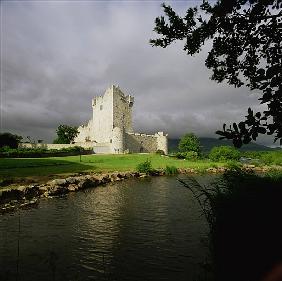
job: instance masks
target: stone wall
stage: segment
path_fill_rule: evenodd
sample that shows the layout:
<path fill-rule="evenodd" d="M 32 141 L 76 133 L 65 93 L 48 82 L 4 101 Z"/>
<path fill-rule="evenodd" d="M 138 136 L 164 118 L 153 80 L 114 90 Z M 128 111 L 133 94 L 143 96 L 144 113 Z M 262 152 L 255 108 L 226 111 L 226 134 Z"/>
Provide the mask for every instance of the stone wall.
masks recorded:
<path fill-rule="evenodd" d="M 113 94 L 112 96 L 113 87 L 109 87 L 103 96 L 99 96 L 95 98 L 92 100 L 93 114 L 93 127 L 92 140 L 97 142 L 98 143 L 110 142 L 110 141 L 112 135 L 113 123 Z"/>
<path fill-rule="evenodd" d="M 80 143 L 87 142 L 92 142 L 93 140 L 93 122 L 91 119 L 86 125 L 82 125 L 78 127 L 78 132 L 79 132 L 78 136 L 74 139 L 74 142 Z"/>
<path fill-rule="evenodd" d="M 94 153 L 101 154 L 111 154 L 112 152 L 111 148 L 111 144 L 109 143 L 96 143 L 93 148 Z"/>
<path fill-rule="evenodd" d="M 168 154 L 168 141 L 167 134 L 164 134 L 163 132 L 159 132 L 155 134 L 156 139 L 157 143 L 157 150 L 161 150 L 166 154 Z"/>
<path fill-rule="evenodd" d="M 119 88 L 115 86 L 112 87 L 113 93 L 113 128 L 118 127 L 122 129 L 127 132 L 133 132 L 132 121 L 132 109 L 134 102 L 134 98 L 129 95 L 125 96 Z"/>
<path fill-rule="evenodd" d="M 71 147 L 80 146 L 86 149 L 92 149 L 94 144 L 90 142 L 86 142 L 88 143 L 84 143 L 66 144 L 54 144 L 36 143 L 35 144 L 29 143 L 21 143 L 19 146 L 19 148 L 38 148 L 55 149 L 69 148 Z"/>
<path fill-rule="evenodd" d="M 157 140 L 155 136 L 154 135 L 150 135 L 135 133 L 126 133 L 125 136 L 125 151 L 136 153 L 143 153 L 156 152 L 157 150 Z"/>
<path fill-rule="evenodd" d="M 75 140 L 76 143 L 85 143 L 89 142 L 93 143 L 95 147 L 94 151 L 98 153 L 120 153 L 133 152 L 137 153 L 144 152 L 155 152 L 158 150 L 162 150 L 167 154 L 168 150 L 167 145 L 167 135 L 164 135 L 162 131 L 152 135 L 133 133 L 132 118 L 132 109 L 134 102 L 134 98 L 129 95 L 125 95 L 118 87 L 114 85 L 107 89 L 104 95 L 96 97 L 92 100 L 93 118 L 85 125 L 79 127 L 79 134 Z"/>
<path fill-rule="evenodd" d="M 113 133 L 111 145 L 111 153 L 123 153 L 124 151 L 125 137 L 124 130 L 118 127 L 116 127 L 113 129 Z"/>

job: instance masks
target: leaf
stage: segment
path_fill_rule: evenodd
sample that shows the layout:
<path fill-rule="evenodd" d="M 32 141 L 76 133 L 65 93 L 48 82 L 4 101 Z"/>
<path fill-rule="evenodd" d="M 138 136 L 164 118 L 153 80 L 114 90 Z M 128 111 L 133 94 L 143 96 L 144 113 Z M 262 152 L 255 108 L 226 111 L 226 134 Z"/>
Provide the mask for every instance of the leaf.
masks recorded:
<path fill-rule="evenodd" d="M 246 130 L 245 123 L 246 122 L 240 122 L 238 125 L 238 126 L 241 131 L 245 131 Z"/>
<path fill-rule="evenodd" d="M 240 148 L 242 145 L 243 144 L 241 139 L 233 139 L 233 145 L 238 148 Z"/>
<path fill-rule="evenodd" d="M 222 136 L 226 136 L 226 132 L 220 131 L 216 131 L 215 133 Z"/>
<path fill-rule="evenodd" d="M 274 65 L 271 66 L 271 67 L 267 69 L 266 74 L 266 76 L 268 79 L 273 77 L 274 75 L 278 74 L 280 70 L 279 68 L 280 68 L 278 64 Z"/>
<path fill-rule="evenodd" d="M 261 68 L 256 72 L 261 76 L 263 76 L 265 74 L 265 70 Z"/>
<path fill-rule="evenodd" d="M 259 132 L 257 133 L 264 134 L 266 133 L 266 128 L 262 127 L 259 127 L 257 131 Z"/>
<path fill-rule="evenodd" d="M 252 139 L 255 140 L 256 140 L 257 136 L 258 138 L 258 133 L 257 132 L 253 132 L 252 135 Z"/>
<path fill-rule="evenodd" d="M 233 123 L 233 127 L 236 133 L 238 133 L 238 127 L 236 123 Z"/>

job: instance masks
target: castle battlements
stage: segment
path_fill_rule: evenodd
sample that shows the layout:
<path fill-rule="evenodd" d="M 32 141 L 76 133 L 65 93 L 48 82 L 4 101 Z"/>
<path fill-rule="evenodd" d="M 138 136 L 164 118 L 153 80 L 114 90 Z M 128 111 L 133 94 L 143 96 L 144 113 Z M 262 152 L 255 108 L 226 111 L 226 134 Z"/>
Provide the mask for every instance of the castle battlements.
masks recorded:
<path fill-rule="evenodd" d="M 154 152 L 158 150 L 163 150 L 167 155 L 167 135 L 162 132 L 158 132 L 153 135 L 133 132 L 132 117 L 132 110 L 134 103 L 134 97 L 130 95 L 125 95 L 118 86 L 113 85 L 106 90 L 104 95 L 94 97 L 92 100 L 93 118 L 85 125 L 78 127 L 79 133 L 75 140 L 76 143 L 91 142 L 93 143 L 93 148 L 96 153 L 111 153 L 140 152 Z"/>

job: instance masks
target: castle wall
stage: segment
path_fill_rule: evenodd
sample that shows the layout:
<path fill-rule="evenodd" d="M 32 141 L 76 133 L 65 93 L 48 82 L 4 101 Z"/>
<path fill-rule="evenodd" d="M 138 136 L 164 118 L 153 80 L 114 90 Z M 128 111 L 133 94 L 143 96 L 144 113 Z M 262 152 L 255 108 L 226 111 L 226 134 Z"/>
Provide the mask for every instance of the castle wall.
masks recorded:
<path fill-rule="evenodd" d="M 156 152 L 157 150 L 157 141 L 155 136 L 154 135 L 150 135 L 135 133 L 126 133 L 125 136 L 125 151 L 136 153 L 143 153 Z"/>
<path fill-rule="evenodd" d="M 93 145 L 95 145 L 91 142 L 81 142 L 83 143 L 65 144 L 54 144 L 36 143 L 23 143 L 19 144 L 19 147 L 22 148 L 38 148 L 53 149 L 57 149 L 68 148 L 78 146 L 82 147 L 86 149 L 93 149 Z"/>
<path fill-rule="evenodd" d="M 95 144 L 93 148 L 93 152 L 99 154 L 111 154 L 112 152 L 111 148 L 111 144 L 109 143 L 95 143 Z"/>
<path fill-rule="evenodd" d="M 132 118 L 132 109 L 134 102 L 134 98 L 129 95 L 125 95 L 118 87 L 114 85 L 107 89 L 104 95 L 96 97 L 92 100 L 93 115 L 93 119 L 89 121 L 87 125 L 83 125 L 78 128 L 80 134 L 73 140 L 77 143 L 84 143 L 91 142 L 95 152 L 98 153 L 116 153 L 133 152 L 137 153 L 144 152 L 155 152 L 158 150 L 162 150 L 166 154 L 168 153 L 167 142 L 167 135 L 164 135 L 162 131 L 152 135 L 133 133 Z"/>
<path fill-rule="evenodd" d="M 132 108 L 134 101 L 133 97 L 129 95 L 125 96 L 122 92 L 118 87 L 112 86 L 113 92 L 113 127 L 118 127 L 122 129 L 127 132 L 133 132 L 132 123 Z"/>
<path fill-rule="evenodd" d="M 95 98 L 92 100 L 93 114 L 93 128 L 92 139 L 98 143 L 110 142 L 111 136 L 112 136 L 113 122 L 113 102 L 112 87 L 111 87 L 109 88 L 108 88 L 104 95 L 105 96 L 99 96 Z"/>
<path fill-rule="evenodd" d="M 123 153 L 124 151 L 124 145 L 125 137 L 124 130 L 118 127 L 115 127 L 113 130 L 112 140 L 111 145 L 111 153 Z"/>
<path fill-rule="evenodd" d="M 89 142 L 93 141 L 93 122 L 91 119 L 86 125 L 82 125 L 78 127 L 78 132 L 79 132 L 78 136 L 74 139 L 74 142 Z"/>
<path fill-rule="evenodd" d="M 164 134 L 163 132 L 159 132 L 155 134 L 156 139 L 157 143 L 157 150 L 161 150 L 166 154 L 168 154 L 168 141 L 167 134 Z"/>

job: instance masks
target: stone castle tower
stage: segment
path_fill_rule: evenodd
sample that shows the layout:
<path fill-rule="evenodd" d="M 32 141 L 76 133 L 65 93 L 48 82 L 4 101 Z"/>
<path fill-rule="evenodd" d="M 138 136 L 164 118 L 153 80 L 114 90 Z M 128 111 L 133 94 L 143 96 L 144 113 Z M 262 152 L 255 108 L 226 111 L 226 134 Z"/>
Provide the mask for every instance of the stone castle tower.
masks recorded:
<path fill-rule="evenodd" d="M 79 145 L 88 144 L 92 143 L 95 153 L 106 153 L 153 152 L 161 149 L 166 155 L 168 151 L 167 144 L 167 136 L 163 132 L 159 132 L 153 135 L 134 133 L 132 123 L 132 110 L 134 102 L 134 98 L 129 95 L 125 95 L 118 87 L 114 85 L 107 89 L 104 95 L 93 98 L 92 102 L 93 116 L 87 125 L 83 125 L 78 128 L 79 134 L 74 141 Z"/>

